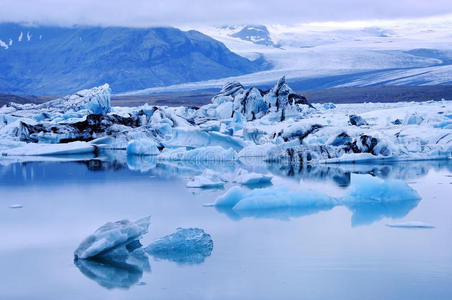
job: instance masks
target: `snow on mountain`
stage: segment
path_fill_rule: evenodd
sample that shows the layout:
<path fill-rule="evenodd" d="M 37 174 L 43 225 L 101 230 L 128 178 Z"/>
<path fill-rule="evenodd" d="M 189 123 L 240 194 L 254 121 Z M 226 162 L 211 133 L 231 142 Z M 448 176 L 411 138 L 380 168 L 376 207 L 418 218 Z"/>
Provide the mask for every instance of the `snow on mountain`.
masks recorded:
<path fill-rule="evenodd" d="M 4 41 L 0 40 L 0 47 L 3 47 L 4 49 L 8 49 L 8 46 Z"/>
<path fill-rule="evenodd" d="M 270 34 L 266 26 L 262 25 L 248 25 L 244 26 L 224 26 L 223 29 L 231 31 L 228 35 L 245 41 L 249 41 L 255 44 L 269 46 L 276 46 L 271 39 Z"/>
<path fill-rule="evenodd" d="M 165 91 L 178 91 L 202 89 L 219 88 L 227 81 L 239 81 L 248 85 L 267 85 L 284 75 L 292 81 L 309 81 L 307 88 L 322 88 L 340 86 L 398 84 L 408 85 L 425 84 L 449 84 L 452 80 L 452 73 L 447 65 L 451 65 L 452 49 L 452 37 L 449 32 L 452 25 L 452 16 L 442 18 L 432 19 L 362 22 L 324 23 L 313 23 L 293 25 L 242 26 L 199 27 L 198 30 L 222 42 L 232 51 L 250 59 L 257 59 L 262 56 L 273 65 L 273 69 L 245 75 L 229 77 L 219 80 L 211 80 L 194 83 L 186 83 L 165 87 L 133 92 L 137 94 L 142 94 Z M 263 42 L 247 32 L 249 28 L 262 28 L 261 32 L 265 32 L 265 38 L 273 44 Z M 366 77 L 358 82 L 356 78 L 367 72 Z"/>

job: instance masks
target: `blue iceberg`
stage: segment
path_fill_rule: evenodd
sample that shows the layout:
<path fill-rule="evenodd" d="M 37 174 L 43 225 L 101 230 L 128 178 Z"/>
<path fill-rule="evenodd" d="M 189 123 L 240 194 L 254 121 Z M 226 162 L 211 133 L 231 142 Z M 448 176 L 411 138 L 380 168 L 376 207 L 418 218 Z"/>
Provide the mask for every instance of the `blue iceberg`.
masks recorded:
<path fill-rule="evenodd" d="M 204 262 L 205 258 L 211 255 L 213 247 L 213 241 L 210 235 L 204 232 L 204 230 L 197 228 L 178 228 L 175 233 L 165 236 L 154 242 L 144 249 L 145 251 L 157 259 L 163 259 L 173 261 L 179 264 L 198 264 Z"/>
<path fill-rule="evenodd" d="M 353 212 L 352 225 L 369 224 L 384 217 L 399 218 L 404 216 L 416 206 L 421 199 L 417 192 L 406 183 L 399 180 L 384 180 L 367 175 L 354 175 L 349 192 L 343 197 L 332 197 L 320 192 L 308 190 L 293 190 L 286 186 L 278 186 L 253 190 L 249 192 L 237 186 L 233 187 L 223 195 L 219 197 L 213 205 L 220 211 L 225 213 L 233 219 L 239 219 L 243 217 L 272 218 L 278 218 L 282 219 L 311 214 L 338 206 L 345 206 Z"/>

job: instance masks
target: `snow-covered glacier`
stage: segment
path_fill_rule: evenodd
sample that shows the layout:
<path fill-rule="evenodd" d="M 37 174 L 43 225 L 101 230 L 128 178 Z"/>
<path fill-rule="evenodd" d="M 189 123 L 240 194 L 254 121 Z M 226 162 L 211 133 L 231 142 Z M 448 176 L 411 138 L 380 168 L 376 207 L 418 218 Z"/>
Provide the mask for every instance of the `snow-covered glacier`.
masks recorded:
<path fill-rule="evenodd" d="M 247 88 L 238 82 L 229 82 L 222 89 L 219 94 L 213 97 L 211 103 L 200 107 L 173 107 L 144 105 L 136 107 L 111 107 L 110 92 L 108 84 L 38 105 L 11 103 L 0 108 L 0 153 L 4 156 L 70 155 L 86 153 L 99 153 L 112 150 L 126 150 L 132 161 L 143 155 L 154 155 L 157 161 L 242 161 L 253 158 L 268 162 L 276 162 L 304 167 L 311 165 L 329 163 L 445 159 L 452 159 L 452 101 L 442 101 L 387 103 L 339 104 L 322 105 L 309 102 L 306 98 L 293 92 L 283 76 L 272 89 L 266 91 L 251 87 Z M 254 178 L 258 181 L 270 179 Z"/>

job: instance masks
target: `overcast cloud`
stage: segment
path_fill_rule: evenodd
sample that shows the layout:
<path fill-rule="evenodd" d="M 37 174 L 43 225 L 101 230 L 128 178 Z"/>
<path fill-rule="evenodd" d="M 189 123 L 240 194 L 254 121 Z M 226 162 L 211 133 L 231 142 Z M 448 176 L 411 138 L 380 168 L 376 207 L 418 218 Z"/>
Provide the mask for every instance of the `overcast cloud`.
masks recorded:
<path fill-rule="evenodd" d="M 71 25 L 75 24 L 84 25 L 153 26 L 157 25 L 180 26 L 207 24 L 211 25 L 230 24 L 285 24 L 311 22 L 384 19 L 413 18 L 452 14 L 452 0 L 376 0 L 372 1 L 352 0 L 316 0 L 312 1 L 298 0 L 228 0 L 224 1 L 212 0 L 109 0 L 0 0 L 0 22 L 32 22 L 43 24 Z"/>

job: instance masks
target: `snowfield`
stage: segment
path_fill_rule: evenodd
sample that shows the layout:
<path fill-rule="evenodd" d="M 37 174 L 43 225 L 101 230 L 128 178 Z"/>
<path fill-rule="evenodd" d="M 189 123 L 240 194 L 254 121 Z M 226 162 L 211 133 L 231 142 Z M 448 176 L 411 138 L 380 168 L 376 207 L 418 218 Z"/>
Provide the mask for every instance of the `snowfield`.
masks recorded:
<path fill-rule="evenodd" d="M 372 103 L 335 105 L 331 104 L 312 104 L 304 97 L 295 93 L 282 77 L 269 92 L 254 88 L 246 88 L 237 82 L 228 82 L 210 104 L 200 107 L 161 107 L 145 105 L 138 107 L 110 107 L 110 87 L 106 85 L 87 90 L 39 105 L 11 103 L 0 108 L 0 153 L 4 156 L 58 156 L 88 153 L 99 153 L 112 150 L 126 150 L 129 157 L 144 155 L 155 156 L 157 160 L 174 161 L 235 161 L 253 158 L 268 162 L 278 162 L 302 167 L 324 163 L 448 159 L 452 158 L 452 106 L 450 101 L 414 103 Z M 244 183 L 268 182 L 272 179 L 244 173 L 237 177 Z M 218 180 L 198 178 L 192 186 L 221 185 Z"/>

